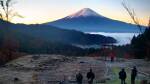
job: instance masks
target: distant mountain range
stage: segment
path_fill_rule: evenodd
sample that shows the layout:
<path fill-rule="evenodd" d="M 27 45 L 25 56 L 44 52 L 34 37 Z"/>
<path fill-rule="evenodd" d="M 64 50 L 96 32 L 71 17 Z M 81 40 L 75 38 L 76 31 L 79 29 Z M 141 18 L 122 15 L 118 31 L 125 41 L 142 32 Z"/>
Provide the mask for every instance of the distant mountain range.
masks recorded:
<path fill-rule="evenodd" d="M 124 32 L 129 33 L 129 32 L 133 33 L 132 32 L 136 33 L 139 32 L 139 28 L 135 25 L 119 21 L 108 18 L 101 15 L 97 13 L 91 9 L 87 8 L 85 8 L 81 10 L 76 13 L 70 15 L 61 19 L 51 22 L 45 23 L 46 25 L 50 25 L 65 29 L 71 29 L 80 31 L 85 32 L 117 32 L 121 33 L 119 32 Z M 144 28 L 143 29 L 144 31 Z"/>
<path fill-rule="evenodd" d="M 17 39 L 23 43 L 24 44 L 28 44 L 34 40 L 35 40 L 34 42 L 38 44 L 38 42 L 42 41 L 40 42 L 44 43 L 43 42 L 49 43 L 47 42 L 52 43 L 62 43 L 72 45 L 93 45 L 97 44 L 99 45 L 105 43 L 115 43 L 116 41 L 115 39 L 111 37 L 107 37 L 102 35 L 97 35 L 87 34 L 79 31 L 71 30 L 62 29 L 48 25 L 32 25 L 16 24 L 8 23 L 4 21 L 0 20 L 0 28 L 1 28 L 0 32 L 1 36 L 0 37 L 2 37 L 2 33 L 4 33 L 4 32 L 1 31 L 4 30 L 5 32 L 5 35 L 9 35 L 8 31 L 7 33 L 6 30 L 7 26 L 12 33 L 13 31 L 13 36 L 10 38 Z"/>

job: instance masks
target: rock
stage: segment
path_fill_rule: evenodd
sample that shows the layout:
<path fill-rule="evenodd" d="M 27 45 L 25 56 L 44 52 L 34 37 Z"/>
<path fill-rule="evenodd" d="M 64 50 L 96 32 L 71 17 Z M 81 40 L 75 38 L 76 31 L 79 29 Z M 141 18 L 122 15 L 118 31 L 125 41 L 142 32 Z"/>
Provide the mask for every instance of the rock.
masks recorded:
<path fill-rule="evenodd" d="M 19 78 L 15 77 L 14 80 L 15 81 L 19 81 Z"/>

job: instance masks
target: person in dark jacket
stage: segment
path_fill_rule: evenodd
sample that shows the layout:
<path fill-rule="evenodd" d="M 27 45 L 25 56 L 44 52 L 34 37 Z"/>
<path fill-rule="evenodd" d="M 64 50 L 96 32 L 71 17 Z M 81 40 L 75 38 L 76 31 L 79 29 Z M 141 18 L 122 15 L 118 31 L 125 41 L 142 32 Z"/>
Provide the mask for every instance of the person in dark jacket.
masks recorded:
<path fill-rule="evenodd" d="M 135 84 L 135 79 L 137 75 L 137 70 L 135 66 L 134 66 L 131 73 L 131 84 Z"/>
<path fill-rule="evenodd" d="M 127 76 L 126 75 L 125 69 L 122 69 L 119 73 L 119 79 L 121 80 L 121 84 L 126 84 L 126 82 L 125 81 Z"/>
<path fill-rule="evenodd" d="M 77 84 L 82 84 L 83 77 L 81 73 L 79 72 L 76 76 L 76 80 Z"/>
<path fill-rule="evenodd" d="M 90 70 L 87 74 L 88 84 L 93 84 L 93 81 L 95 77 L 95 75 L 92 70 L 91 68 Z"/>

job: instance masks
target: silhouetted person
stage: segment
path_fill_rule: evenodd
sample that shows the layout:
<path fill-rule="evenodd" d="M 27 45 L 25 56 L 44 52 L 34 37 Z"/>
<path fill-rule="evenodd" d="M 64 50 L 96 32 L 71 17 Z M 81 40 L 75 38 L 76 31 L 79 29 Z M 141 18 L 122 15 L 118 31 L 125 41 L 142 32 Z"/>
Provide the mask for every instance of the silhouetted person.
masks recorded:
<path fill-rule="evenodd" d="M 114 58 L 115 57 L 111 56 L 111 62 L 114 62 Z"/>
<path fill-rule="evenodd" d="M 92 69 L 90 69 L 90 70 L 87 74 L 88 84 L 93 84 L 93 81 L 95 77 L 95 75 L 92 71 Z"/>
<path fill-rule="evenodd" d="M 82 84 L 83 77 L 81 73 L 79 72 L 76 76 L 76 80 L 77 84 Z"/>
<path fill-rule="evenodd" d="M 121 84 L 126 84 L 125 81 L 126 77 L 126 73 L 124 69 L 122 69 L 119 73 L 119 79 L 121 80 Z"/>
<path fill-rule="evenodd" d="M 135 84 L 135 79 L 137 75 L 137 70 L 135 66 L 134 66 L 131 73 L 131 84 Z"/>
<path fill-rule="evenodd" d="M 61 82 L 60 80 L 59 84 L 63 84 L 62 80 Z"/>

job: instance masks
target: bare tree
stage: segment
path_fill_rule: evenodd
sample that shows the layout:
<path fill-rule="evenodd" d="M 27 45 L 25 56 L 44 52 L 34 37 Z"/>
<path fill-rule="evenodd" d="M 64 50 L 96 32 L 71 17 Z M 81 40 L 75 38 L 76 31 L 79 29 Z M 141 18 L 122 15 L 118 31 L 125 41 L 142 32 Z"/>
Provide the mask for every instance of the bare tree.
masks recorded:
<path fill-rule="evenodd" d="M 133 9 L 127 4 L 125 0 L 123 0 L 122 3 L 122 5 L 128 13 L 131 18 L 133 21 L 138 27 L 140 31 L 140 33 L 143 33 L 142 28 L 142 26 L 140 24 L 138 17 L 137 17 L 135 12 L 134 9 Z"/>
<path fill-rule="evenodd" d="M 18 14 L 18 13 L 13 10 L 13 5 L 16 3 L 12 1 L 14 0 L 0 0 L 0 18 L 6 21 L 10 22 L 13 18 L 13 17 L 17 17 L 15 16 L 23 18 L 24 17 Z"/>
<path fill-rule="evenodd" d="M 147 53 L 147 57 L 149 61 L 150 59 L 150 39 L 146 39 L 147 48 L 146 46 Z M 148 27 L 147 27 L 150 31 L 150 17 L 149 20 Z"/>
<path fill-rule="evenodd" d="M 7 57 L 8 61 L 14 59 L 14 53 L 16 53 L 18 48 L 19 48 L 19 41 L 15 38 L 14 33 L 15 32 L 11 30 L 9 24 L 11 23 L 7 23 L 7 22 L 11 22 L 11 21 L 15 16 L 22 17 L 22 16 L 18 14 L 18 13 L 13 10 L 13 4 L 14 4 L 16 3 L 12 1 L 14 0 L 0 0 L 0 19 L 5 20 L 6 22 L 2 27 L 3 27 L 2 30 L 4 31 L 3 34 L 3 38 L 1 46 L 1 51 L 5 57 L 6 59 Z"/>
<path fill-rule="evenodd" d="M 123 7 L 126 9 L 126 10 L 132 19 L 135 24 L 137 25 L 140 30 L 140 33 L 143 34 L 142 27 L 140 24 L 138 19 L 133 8 L 132 10 L 131 7 L 128 5 L 127 4 L 125 1 L 125 0 L 122 2 Z M 144 38 L 145 38 L 145 42 L 146 46 L 145 46 L 147 58 L 150 59 L 149 55 L 150 57 L 150 42 L 149 44 L 150 41 L 148 37 L 144 35 L 143 39 Z M 150 25 L 150 19 L 149 17 L 149 22 L 147 26 L 145 31 L 148 31 L 149 31 Z M 147 30 L 147 29 L 148 29 L 148 30 Z"/>
<path fill-rule="evenodd" d="M 150 28 L 150 16 L 149 19 L 148 28 Z"/>

